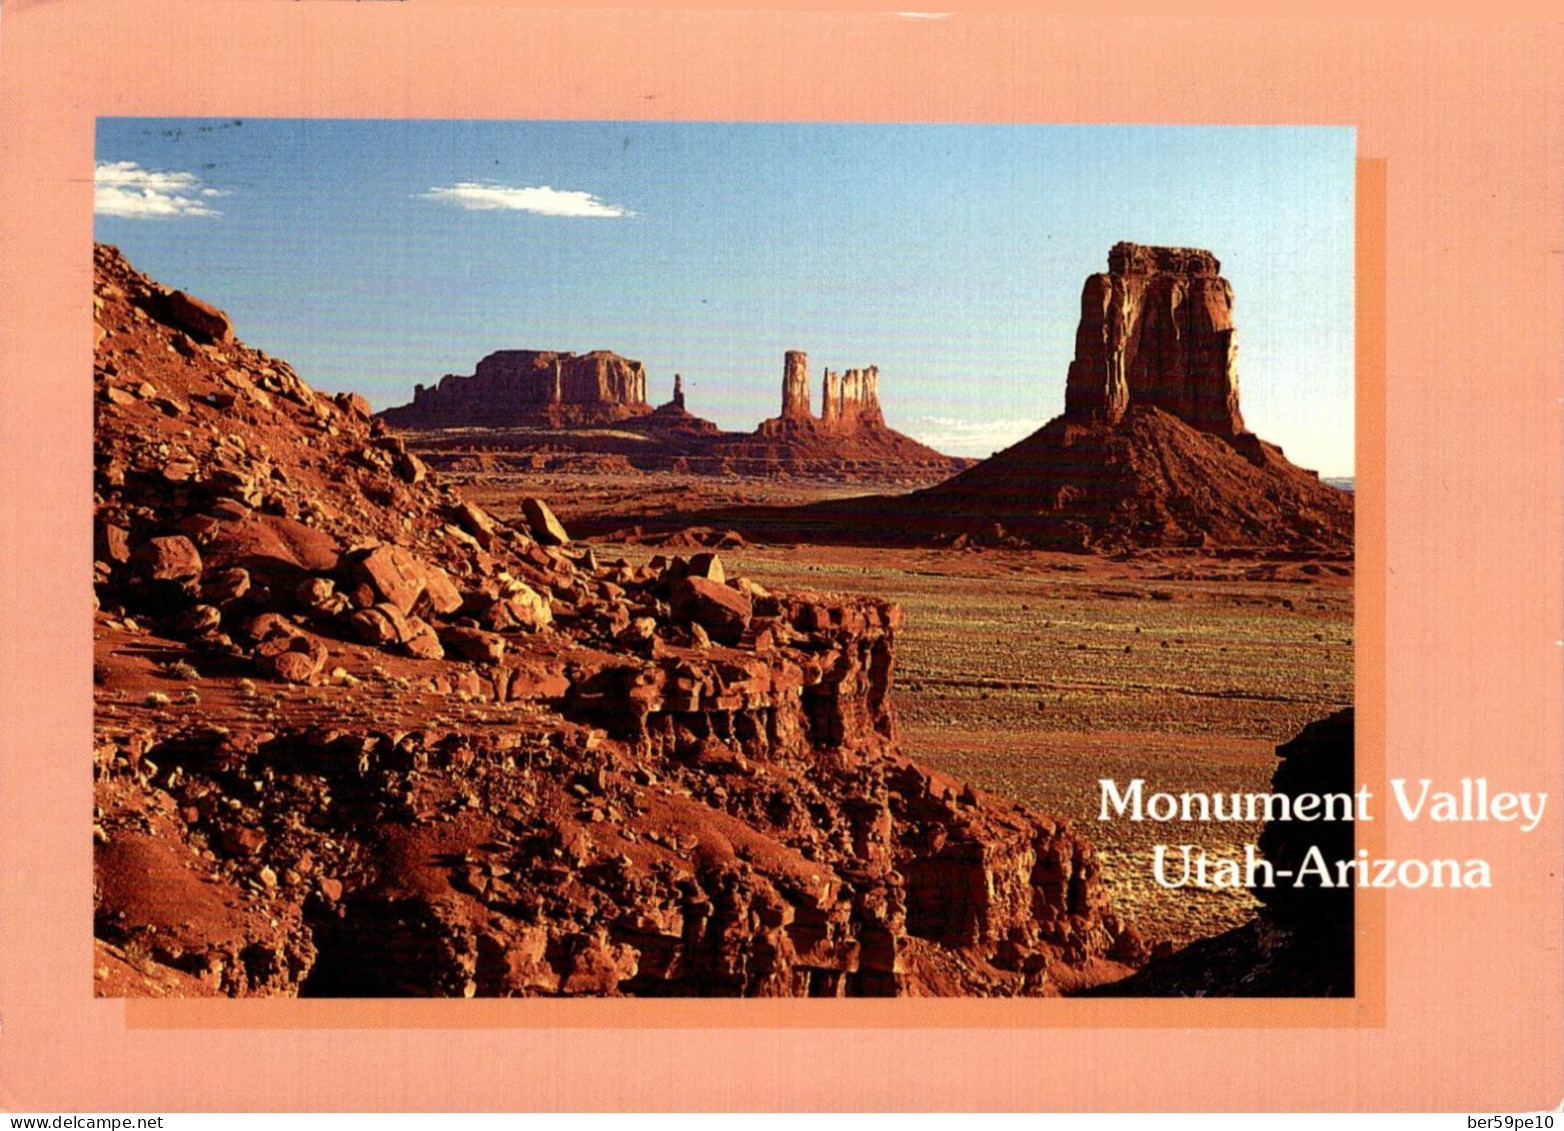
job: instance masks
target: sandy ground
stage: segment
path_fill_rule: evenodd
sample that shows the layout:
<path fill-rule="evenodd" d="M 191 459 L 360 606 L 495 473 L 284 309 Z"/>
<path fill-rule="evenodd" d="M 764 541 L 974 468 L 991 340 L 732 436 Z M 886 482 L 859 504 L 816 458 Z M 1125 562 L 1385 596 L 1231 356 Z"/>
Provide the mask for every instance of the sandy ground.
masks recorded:
<path fill-rule="evenodd" d="M 1257 906 L 1245 891 L 1167 890 L 1152 879 L 1152 849 L 1158 843 L 1199 845 L 1214 854 L 1238 853 L 1258 835 L 1259 825 L 1100 821 L 1101 778 L 1146 778 L 1146 790 L 1265 791 L 1275 764 L 1274 746 L 1353 699 L 1353 589 L 1341 565 L 1216 560 L 1165 553 L 1113 561 L 1094 556 L 1015 551 L 752 545 L 722 552 L 727 567 L 764 584 L 879 595 L 904 605 L 895 696 L 908 756 L 1079 824 L 1102 852 L 1116 906 L 1153 937 L 1184 942 L 1246 922 Z M 615 484 L 582 476 L 576 492 L 555 492 L 562 515 L 609 513 Z M 807 502 L 808 484 L 704 483 L 700 493 Z M 479 481 L 465 489 L 499 514 L 508 515 L 522 488 L 513 483 Z M 648 513 L 652 498 L 673 498 L 681 485 L 652 475 L 636 481 L 628 513 Z M 603 552 L 641 562 L 659 551 L 654 546 L 603 543 Z"/>

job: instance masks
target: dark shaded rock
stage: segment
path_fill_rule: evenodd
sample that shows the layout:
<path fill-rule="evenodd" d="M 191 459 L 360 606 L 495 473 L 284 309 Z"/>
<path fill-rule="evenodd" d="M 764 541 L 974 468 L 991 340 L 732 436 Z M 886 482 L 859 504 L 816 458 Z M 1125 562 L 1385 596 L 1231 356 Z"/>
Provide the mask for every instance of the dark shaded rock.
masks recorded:
<path fill-rule="evenodd" d="M 372 416 L 372 407 L 367 399 L 357 392 L 343 392 L 337 394 L 334 399 L 339 408 L 366 420 Z"/>
<path fill-rule="evenodd" d="M 529 496 L 521 502 L 523 515 L 534 538 L 543 545 L 563 545 L 569 542 L 569 536 L 565 529 L 544 500 Z"/>
<path fill-rule="evenodd" d="M 1309 724 L 1295 737 L 1275 749 L 1281 761 L 1272 777 L 1271 792 L 1292 796 L 1305 793 L 1353 794 L 1355 787 L 1354 711 L 1350 708 Z M 1334 877 L 1337 862 L 1355 859 L 1355 823 L 1348 821 L 1314 821 L 1276 820 L 1266 823 L 1257 843 L 1267 859 L 1279 869 L 1297 874 L 1311 848 L 1317 848 Z M 1256 890 L 1256 894 L 1277 924 L 1306 928 L 1309 933 L 1350 930 L 1353 918 L 1354 890 L 1351 886 L 1326 888 L 1312 883 L 1298 888 L 1289 883 Z"/>
<path fill-rule="evenodd" d="M 217 308 L 180 290 L 164 290 L 153 302 L 154 315 L 160 320 L 183 331 L 201 343 L 227 342 L 232 336 L 232 325 L 227 315 Z"/>
<path fill-rule="evenodd" d="M 139 576 L 152 581 L 192 581 L 200 577 L 203 566 L 202 557 L 192 541 L 181 534 L 153 538 L 139 546 L 131 558 L 131 566 Z"/>
<path fill-rule="evenodd" d="M 1089 990 L 1086 996 L 1208 996 L 1287 997 L 1352 996 L 1355 985 L 1355 888 L 1294 886 L 1290 880 L 1278 879 L 1276 887 L 1255 889 L 1264 909 L 1252 922 L 1169 953 L 1159 951 L 1145 967 L 1123 980 Z M 1349 708 L 1307 725 L 1296 737 L 1276 749 L 1281 762 L 1272 776 L 1271 792 L 1290 795 L 1354 792 L 1355 780 L 1353 709 Z M 1312 846 L 1317 846 L 1334 878 L 1336 861 L 1355 858 L 1354 823 L 1342 821 L 1270 821 L 1262 831 L 1258 844 L 1272 866 L 1295 873 Z"/>
<path fill-rule="evenodd" d="M 497 634 L 478 629 L 462 627 L 451 627 L 440 631 L 439 637 L 447 652 L 460 658 L 482 663 L 498 663 L 503 658 L 506 646 L 504 638 Z"/>
<path fill-rule="evenodd" d="M 720 558 L 715 552 L 703 552 L 692 555 L 685 570 L 687 576 L 704 578 L 715 583 L 721 584 L 727 582 L 727 576 Z"/>

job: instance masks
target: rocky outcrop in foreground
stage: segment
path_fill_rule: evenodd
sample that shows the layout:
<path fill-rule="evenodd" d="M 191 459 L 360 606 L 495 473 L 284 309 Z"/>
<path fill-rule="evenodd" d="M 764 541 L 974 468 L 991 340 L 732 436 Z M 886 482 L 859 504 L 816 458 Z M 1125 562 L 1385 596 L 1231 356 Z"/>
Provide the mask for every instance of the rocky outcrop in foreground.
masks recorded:
<path fill-rule="evenodd" d="M 99 995 L 737 995 L 1040 994 L 1122 973 L 1145 957 L 1145 943 L 1108 909 L 1092 845 L 1068 826 L 915 765 L 899 754 L 891 691 L 900 610 L 875 598 L 770 592 L 727 571 L 713 552 L 631 566 L 574 543 L 543 500 L 529 499 L 515 525 L 500 522 L 449 489 L 352 394 L 320 395 L 283 362 L 242 345 L 220 311 L 157 286 L 101 245 L 96 251 L 95 804 L 96 985 Z"/>

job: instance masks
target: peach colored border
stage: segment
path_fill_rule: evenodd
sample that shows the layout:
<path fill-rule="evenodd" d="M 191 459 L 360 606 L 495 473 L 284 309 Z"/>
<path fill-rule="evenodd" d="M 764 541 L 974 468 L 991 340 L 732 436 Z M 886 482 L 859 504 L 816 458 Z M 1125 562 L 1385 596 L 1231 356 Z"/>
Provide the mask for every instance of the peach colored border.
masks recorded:
<path fill-rule="evenodd" d="M 942 22 L 854 12 L 583 12 L 432 4 L 125 3 L 12 5 L 0 41 L 0 183 L 4 189 L 0 530 L 7 532 L 0 682 L 7 724 L 0 744 L 0 1108 L 823 1107 L 1463 1108 L 1552 1106 L 1560 1095 L 1560 827 L 1557 816 L 1531 836 L 1386 824 L 1376 830 L 1392 855 L 1486 854 L 1501 886 L 1489 893 L 1390 893 L 1364 929 L 1384 943 L 1383 993 L 1352 1028 L 1276 1028 L 1276 1002 L 1213 1030 L 1161 1030 L 1143 1001 L 1064 1033 L 967 1011 L 994 1003 L 952 1002 L 918 1029 L 743 1028 L 692 1011 L 676 1037 L 620 1029 L 454 1029 L 451 1019 L 408 1013 L 401 1027 L 353 1032 L 128 1029 L 125 1003 L 90 1000 L 86 750 L 90 420 L 86 319 L 92 119 L 98 114 L 1079 121 L 1328 122 L 1357 124 L 1361 154 L 1384 161 L 1384 370 L 1384 596 L 1383 722 L 1390 773 L 1450 777 L 1481 772 L 1512 787 L 1560 792 L 1560 444 L 1558 408 L 1560 180 L 1541 155 L 1560 151 L 1560 33 L 1556 25 L 1044 17 L 967 11 Z M 1368 711 L 1371 660 L 1360 643 L 1359 697 Z M 1360 615 L 1373 582 L 1359 560 Z M 1359 404 L 1360 439 L 1376 408 Z"/>

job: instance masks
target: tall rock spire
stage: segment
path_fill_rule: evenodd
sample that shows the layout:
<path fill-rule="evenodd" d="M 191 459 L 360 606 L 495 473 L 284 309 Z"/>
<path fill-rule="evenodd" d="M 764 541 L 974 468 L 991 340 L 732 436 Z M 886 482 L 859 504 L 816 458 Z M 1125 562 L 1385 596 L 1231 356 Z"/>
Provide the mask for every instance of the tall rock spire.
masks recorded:
<path fill-rule="evenodd" d="M 785 353 L 781 415 L 783 419 L 812 417 L 809 386 L 807 353 L 797 350 L 790 350 Z"/>
<path fill-rule="evenodd" d="M 1088 276 L 1083 290 L 1081 315 L 1066 390 L 1066 415 L 1117 424 L 1131 405 L 1141 404 L 1159 408 L 1200 430 L 1230 436 L 1244 432 L 1239 402 L 1232 286 L 1220 274 L 1220 263 L 1210 252 L 1198 249 L 1142 246 L 1121 241 L 1109 253 L 1109 272 Z"/>

